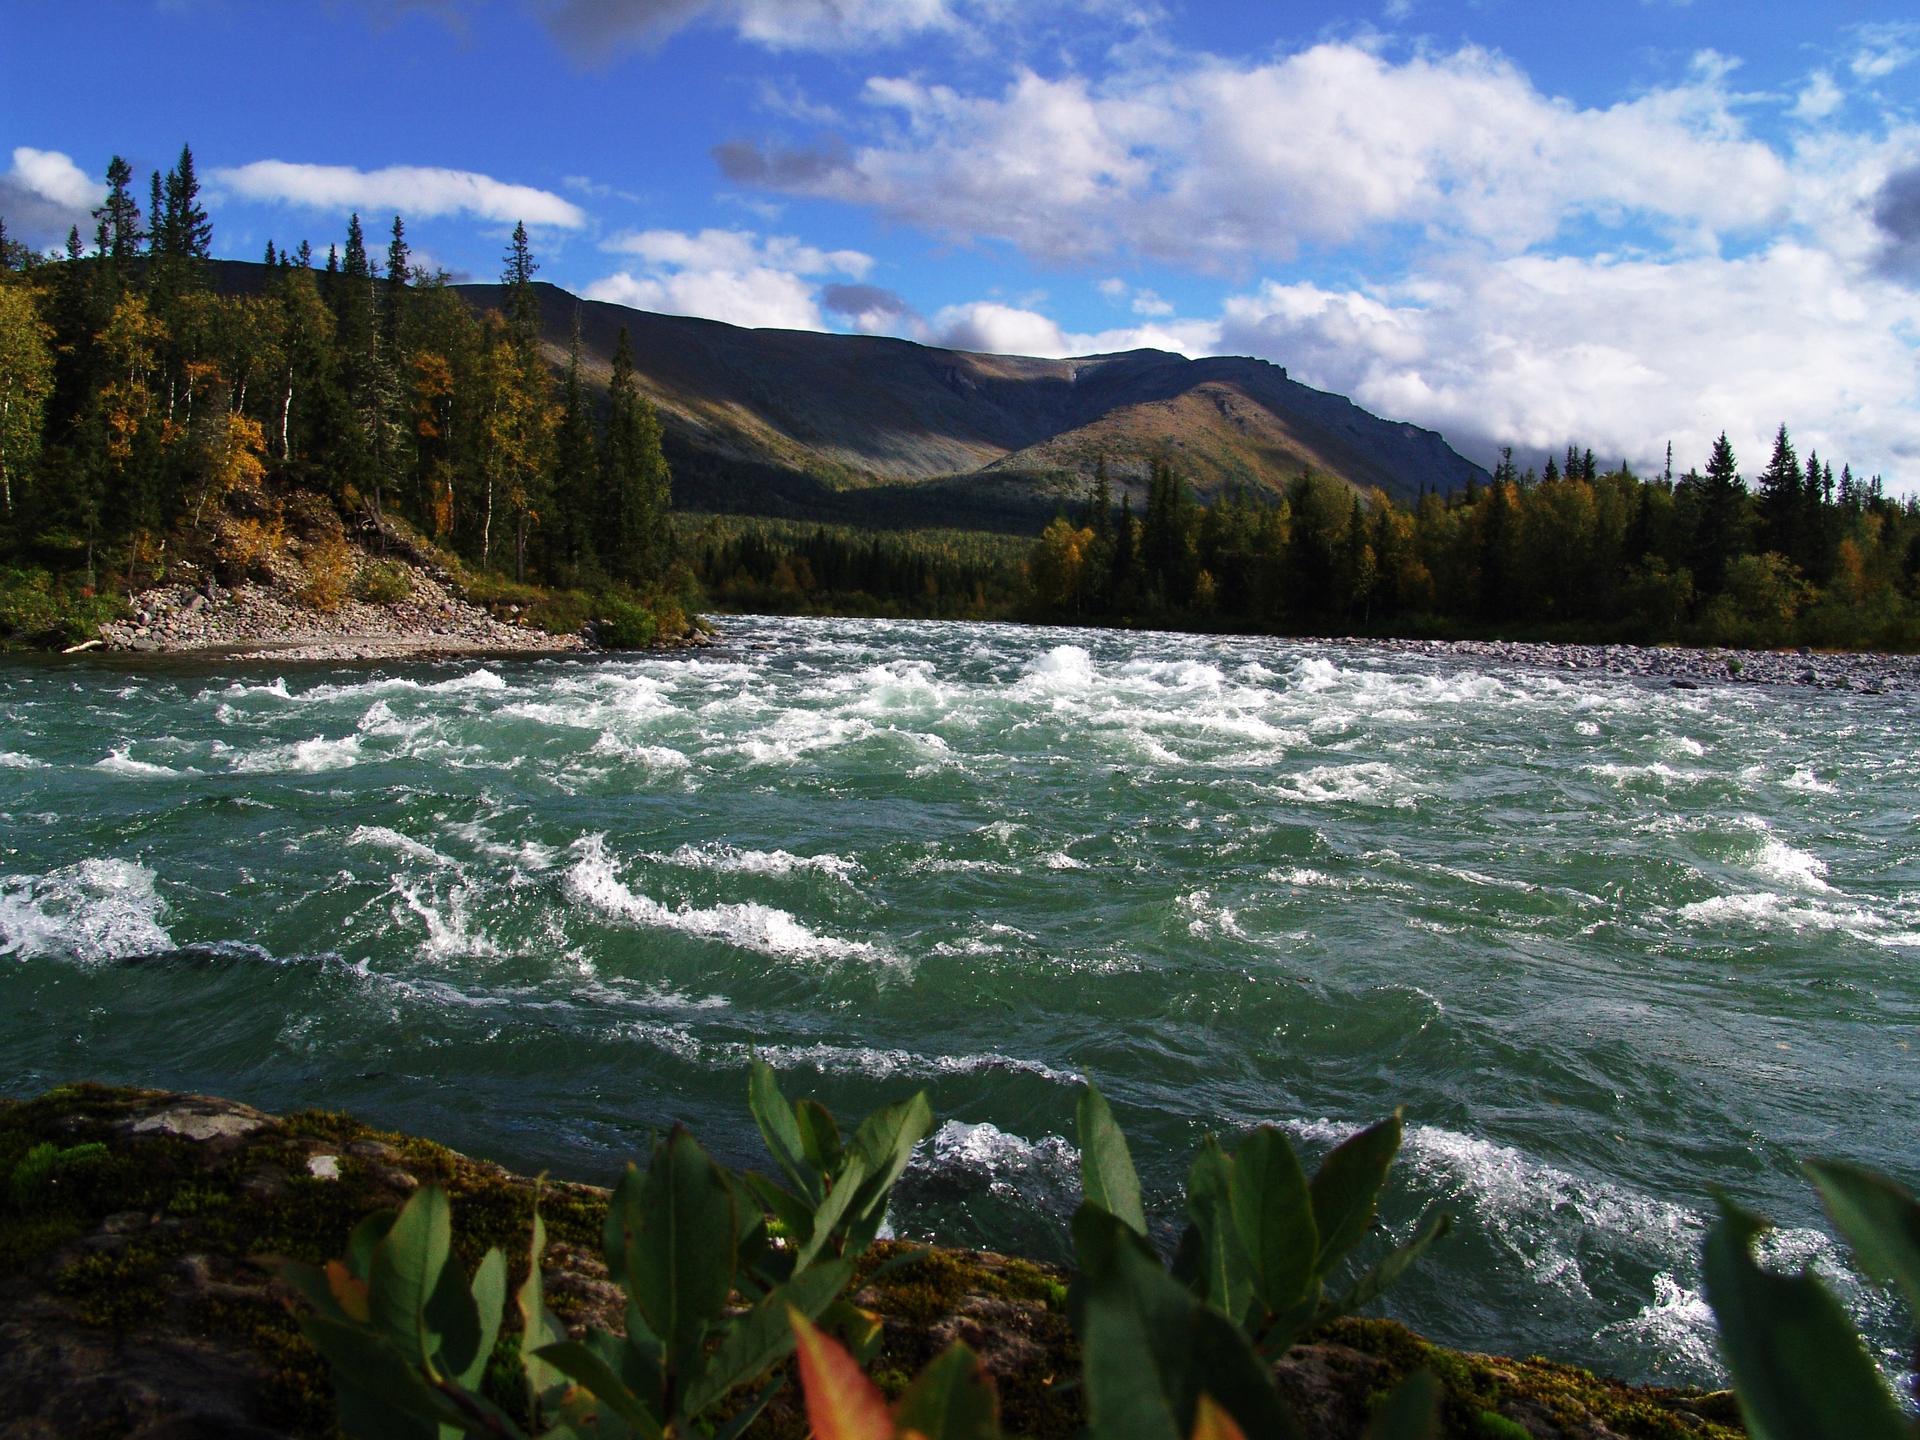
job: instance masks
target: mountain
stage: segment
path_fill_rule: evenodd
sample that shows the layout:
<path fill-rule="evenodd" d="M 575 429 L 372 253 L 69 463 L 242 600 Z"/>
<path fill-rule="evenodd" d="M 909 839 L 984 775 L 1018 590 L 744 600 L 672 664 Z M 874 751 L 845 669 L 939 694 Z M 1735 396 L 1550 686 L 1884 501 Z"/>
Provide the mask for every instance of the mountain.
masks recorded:
<path fill-rule="evenodd" d="M 1249 357 L 1190 358 L 1151 349 L 1056 360 L 946 350 L 892 338 L 747 328 L 584 300 L 540 283 L 542 341 L 555 364 L 563 364 L 577 316 L 588 381 L 604 388 L 620 328 L 628 330 L 641 383 L 662 414 L 677 503 L 683 507 L 858 522 L 934 524 L 1020 530 L 1045 522 L 1066 498 L 1082 496 L 1102 454 L 1118 487 L 1142 493 L 1149 459 L 1163 455 L 1207 499 L 1236 487 L 1281 489 L 1305 467 L 1409 502 L 1422 487 L 1444 491 L 1488 476 L 1432 431 L 1375 416 L 1342 397 L 1293 382 L 1282 367 Z M 458 287 L 476 306 L 500 308 L 505 292 L 497 284 Z"/>

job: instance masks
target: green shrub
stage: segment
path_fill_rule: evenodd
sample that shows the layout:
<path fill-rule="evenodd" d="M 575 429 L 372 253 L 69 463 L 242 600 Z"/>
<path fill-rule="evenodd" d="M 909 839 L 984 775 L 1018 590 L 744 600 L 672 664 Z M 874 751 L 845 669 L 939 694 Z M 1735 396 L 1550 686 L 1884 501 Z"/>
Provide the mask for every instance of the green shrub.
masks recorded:
<path fill-rule="evenodd" d="M 374 604 L 396 604 L 410 599 L 413 592 L 412 576 L 409 567 L 393 561 L 369 561 L 362 564 L 355 578 L 353 592 L 357 599 Z"/>
<path fill-rule="evenodd" d="M 646 649 L 654 644 L 660 632 L 659 618 L 653 610 L 614 595 L 600 597 L 594 631 L 595 642 L 606 649 Z"/>
<path fill-rule="evenodd" d="M 96 636 L 101 626 L 128 614 L 124 601 L 116 595 L 95 593 L 69 579 L 58 579 L 42 568 L 0 567 L 0 638 L 31 645 L 70 645 Z"/>

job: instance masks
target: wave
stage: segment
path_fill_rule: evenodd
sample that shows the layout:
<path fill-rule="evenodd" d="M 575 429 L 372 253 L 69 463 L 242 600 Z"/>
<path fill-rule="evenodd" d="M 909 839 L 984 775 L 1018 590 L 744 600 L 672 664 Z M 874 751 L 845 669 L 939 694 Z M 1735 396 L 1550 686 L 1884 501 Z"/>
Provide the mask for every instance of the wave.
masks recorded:
<path fill-rule="evenodd" d="M 130 754 L 131 746 L 131 742 L 111 750 L 109 755 L 96 762 L 93 768 L 108 773 L 137 778 L 179 778 L 202 773 L 190 767 L 176 769 L 162 764 L 134 759 Z"/>
<path fill-rule="evenodd" d="M 335 740 L 320 736 L 290 744 L 242 754 L 232 763 L 236 773 L 315 773 L 352 767 L 361 759 L 363 740 L 357 733 Z"/>
<path fill-rule="evenodd" d="M 679 867 L 706 870 L 718 873 L 784 876 L 799 872 L 821 873 L 840 879 L 848 879 L 860 869 L 858 863 L 830 852 L 811 856 L 798 856 L 781 849 L 769 851 L 739 849 L 722 841 L 694 845 L 682 845 L 665 857 L 666 863 Z"/>
<path fill-rule="evenodd" d="M 168 907 L 156 888 L 154 871 L 133 862 L 110 859 L 88 859 L 37 877 L 17 875 L 0 878 L 0 954 L 23 959 L 52 958 L 96 962 L 175 949 L 174 942 L 162 923 Z"/>
<path fill-rule="evenodd" d="M 0 768 L 11 769 L 42 769 L 49 768 L 46 762 L 20 752 L 8 751 L 0 751 Z"/>
<path fill-rule="evenodd" d="M 684 904 L 673 908 L 627 887 L 619 878 L 601 836 L 589 836 L 574 845 L 575 861 L 566 873 L 562 887 L 569 898 L 604 915 L 641 927 L 672 930 L 776 957 L 806 960 L 855 960 L 891 964 L 901 963 L 894 955 L 870 943 L 816 933 L 786 911 L 748 901 L 701 907 Z"/>

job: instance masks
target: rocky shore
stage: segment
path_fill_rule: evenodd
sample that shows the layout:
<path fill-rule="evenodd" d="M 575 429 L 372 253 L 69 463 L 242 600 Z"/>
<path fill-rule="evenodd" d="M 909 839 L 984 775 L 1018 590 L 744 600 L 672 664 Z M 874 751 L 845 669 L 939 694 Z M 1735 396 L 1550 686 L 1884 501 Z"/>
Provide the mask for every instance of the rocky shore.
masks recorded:
<path fill-rule="evenodd" d="M 1597 672 L 1629 678 L 1666 681 L 1675 688 L 1698 688 L 1709 685 L 1748 684 L 1795 686 L 1869 694 L 1920 691 L 1920 656 L 1873 653 L 1709 649 L 1663 646 L 1562 644 L 1502 641 L 1454 641 L 1347 638 L 1331 642 L 1344 647 L 1365 648 L 1424 657 L 1564 672 Z"/>
<path fill-rule="evenodd" d="M 329 612 L 304 603 L 285 586 L 245 583 L 230 589 L 206 579 L 197 585 L 177 584 L 144 591 L 131 599 L 132 618 L 103 627 L 100 638 L 106 648 L 117 651 L 218 656 L 222 658 L 333 661 L 468 655 L 578 652 L 592 648 L 581 635 L 554 635 L 528 625 L 505 622 L 456 596 L 443 582 L 417 566 L 409 566 L 412 593 L 406 599 L 383 604 L 347 597 Z"/>
<path fill-rule="evenodd" d="M 319 1263 L 343 1254 L 350 1228 L 372 1210 L 396 1205 L 425 1181 L 445 1185 L 453 1206 L 455 1251 L 468 1271 L 493 1244 L 511 1257 L 510 1293 L 522 1280 L 537 1182 L 498 1166 L 328 1111 L 275 1116 L 231 1100 L 79 1084 L 0 1107 L 0 1437 L 260 1440 L 337 1434 L 328 1373 L 294 1323 L 300 1307 L 278 1273 L 284 1259 Z M 1502 1358 L 1435 1345 L 1390 1320 L 1338 1320 L 1287 1353 L 1275 1373 L 1312 1437 L 1362 1436 L 1373 1400 L 1416 1366 L 1430 1369 L 1443 1383 L 1442 1433 L 1449 1437 L 1577 1437 L 1581 1440 L 1733 1440 L 1741 1431 L 1730 1394 L 1627 1386 L 1551 1360 Z M 864 1265 L 850 1298 L 879 1317 L 882 1343 L 871 1372 L 891 1392 L 956 1338 L 972 1346 L 995 1381 L 1008 1433 L 1065 1440 L 1085 1424 L 1062 1270 L 990 1252 L 886 1244 Z M 598 1257 L 608 1192 L 549 1178 L 538 1189 L 549 1240 L 544 1267 L 548 1302 L 570 1330 L 622 1326 L 625 1300 Z M 798 1439 L 807 1431 L 789 1386 L 749 1433 Z"/>

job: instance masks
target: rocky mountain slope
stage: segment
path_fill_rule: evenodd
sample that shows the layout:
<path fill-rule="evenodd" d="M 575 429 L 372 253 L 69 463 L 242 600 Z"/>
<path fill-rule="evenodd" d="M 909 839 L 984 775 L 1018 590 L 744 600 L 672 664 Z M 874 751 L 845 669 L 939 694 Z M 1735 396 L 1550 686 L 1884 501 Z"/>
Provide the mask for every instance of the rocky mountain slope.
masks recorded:
<path fill-rule="evenodd" d="M 837 519 L 1021 528 L 1052 516 L 1063 496 L 1083 494 L 1099 458 L 1105 454 L 1117 485 L 1141 493 L 1149 459 L 1163 454 L 1208 498 L 1236 487 L 1281 489 L 1305 467 L 1409 501 L 1422 487 L 1444 491 L 1487 476 L 1432 431 L 1376 417 L 1346 399 L 1291 381 L 1282 367 L 1247 357 L 1186 358 L 1154 349 L 1056 360 L 946 350 L 890 338 L 748 328 L 582 300 L 552 286 L 539 285 L 544 343 L 560 365 L 577 317 L 589 380 L 604 387 L 620 328 L 628 329 L 642 383 L 663 413 L 678 504 L 688 507 Z M 499 307 L 502 287 L 471 284 L 460 289 L 478 306 Z"/>

